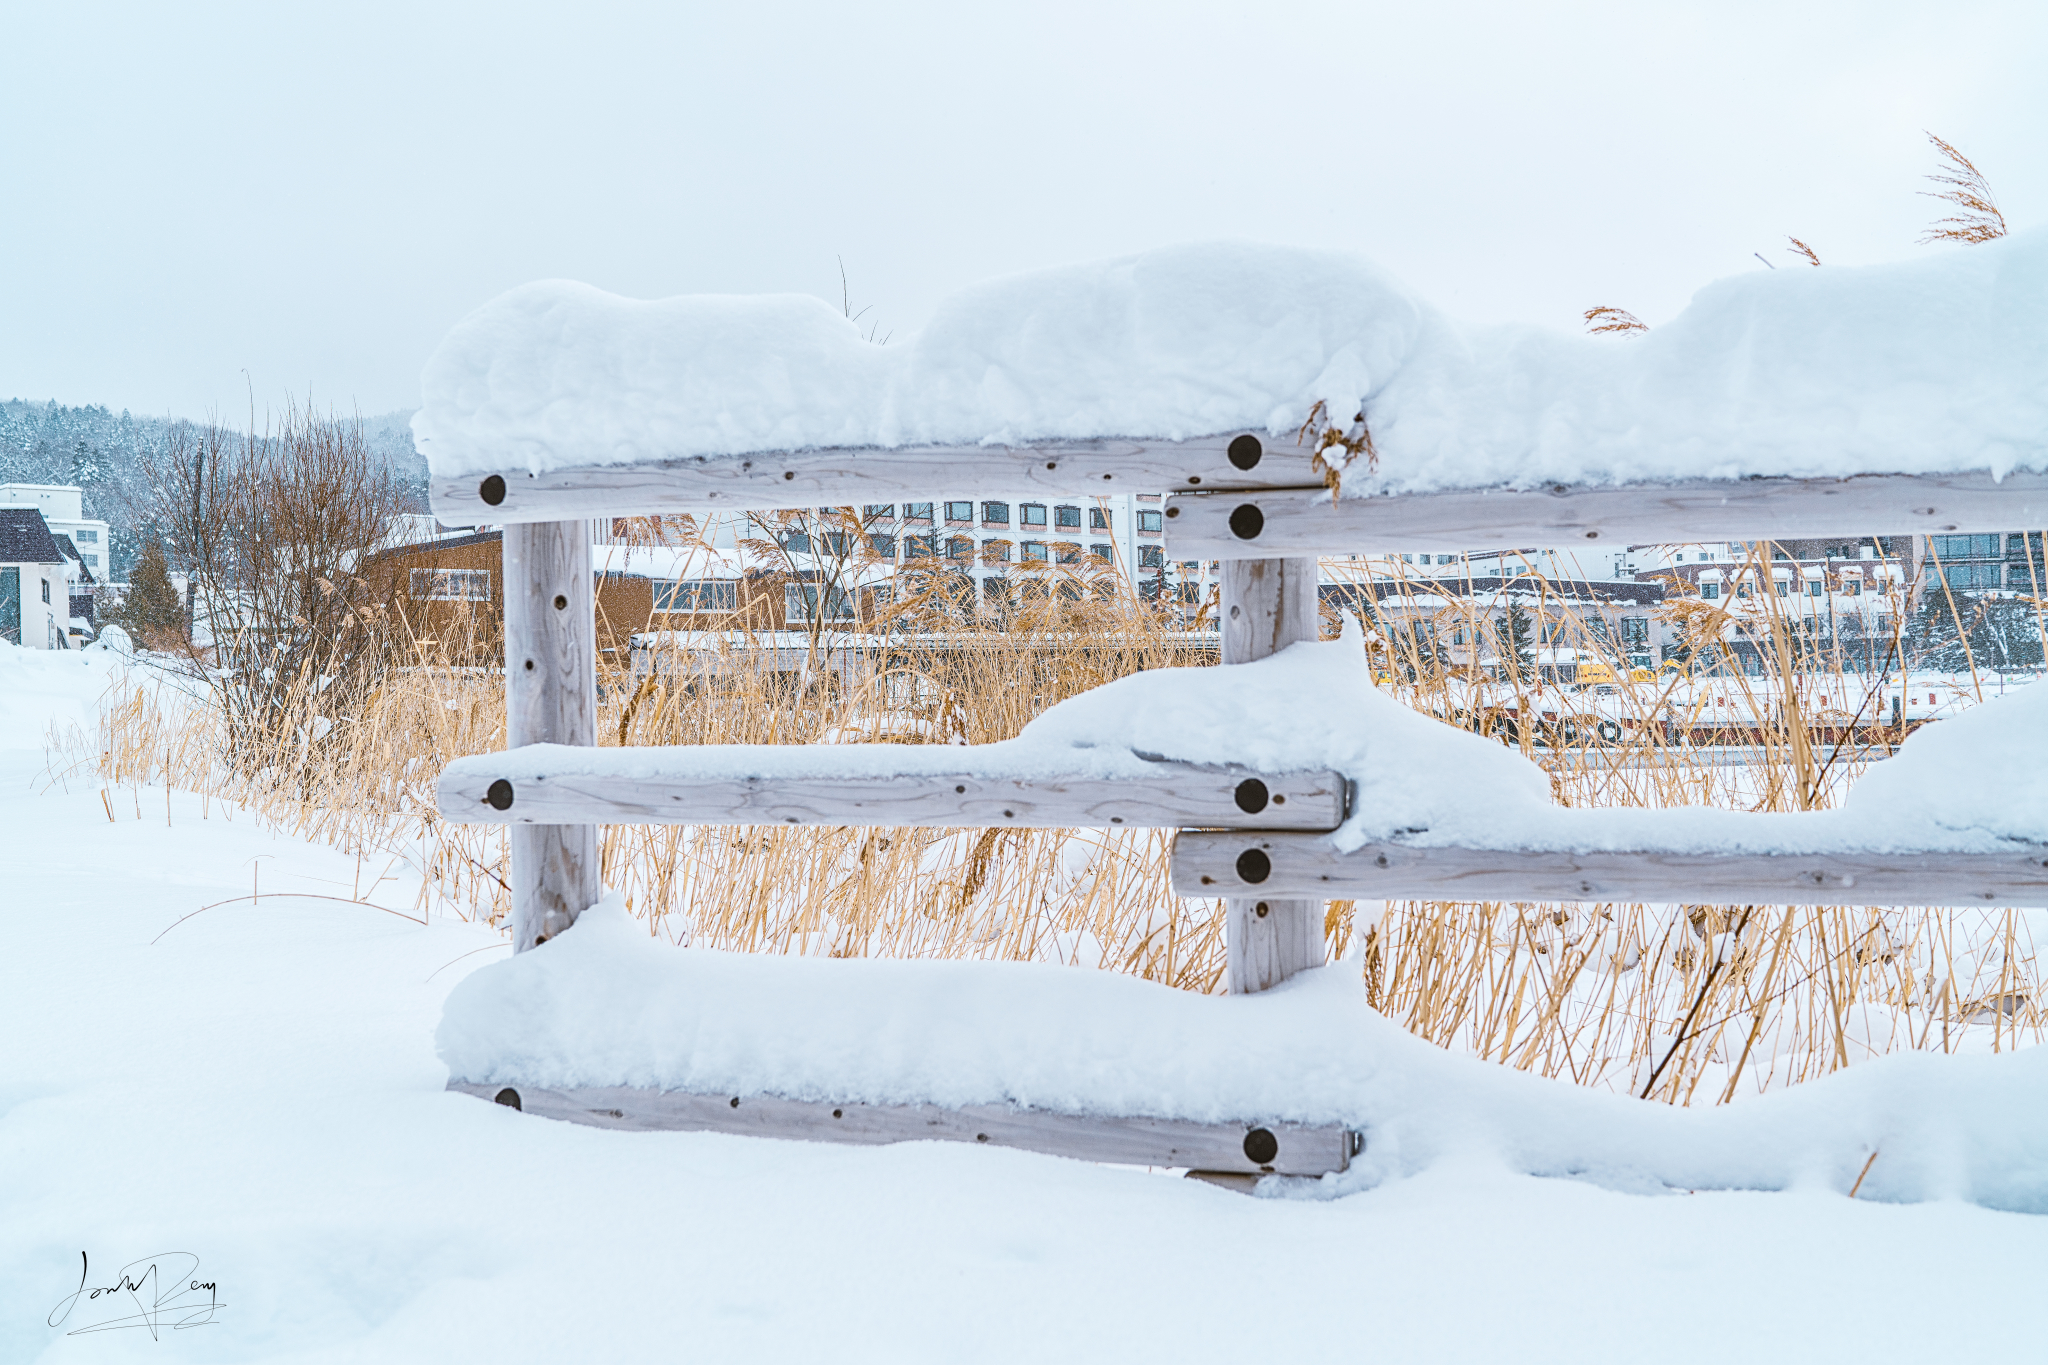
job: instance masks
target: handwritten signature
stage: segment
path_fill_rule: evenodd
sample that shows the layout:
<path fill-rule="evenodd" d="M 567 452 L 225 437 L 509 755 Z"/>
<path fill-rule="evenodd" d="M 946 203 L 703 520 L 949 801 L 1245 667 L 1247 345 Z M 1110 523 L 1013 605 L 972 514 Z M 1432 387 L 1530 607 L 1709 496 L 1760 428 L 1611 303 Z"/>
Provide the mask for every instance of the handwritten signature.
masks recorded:
<path fill-rule="evenodd" d="M 80 1287 L 60 1301 L 47 1318 L 50 1328 L 62 1327 L 82 1302 L 99 1307 L 133 1308 L 139 1311 L 73 1328 L 67 1335 L 134 1328 L 146 1329 L 155 1340 L 163 1329 L 178 1331 L 216 1323 L 216 1314 L 225 1306 L 218 1301 L 216 1282 L 198 1279 L 199 1258 L 184 1252 L 166 1252 L 134 1261 L 121 1268 L 112 1285 L 91 1286 L 89 1260 L 82 1250 Z M 92 1317 L 92 1306 L 80 1317 Z"/>

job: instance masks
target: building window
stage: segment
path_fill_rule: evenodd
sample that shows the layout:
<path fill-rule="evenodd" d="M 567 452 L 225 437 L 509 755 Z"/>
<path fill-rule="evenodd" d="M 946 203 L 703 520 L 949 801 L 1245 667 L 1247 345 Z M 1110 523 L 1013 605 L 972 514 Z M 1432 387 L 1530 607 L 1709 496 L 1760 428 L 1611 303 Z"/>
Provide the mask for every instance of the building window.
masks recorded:
<path fill-rule="evenodd" d="M 1081 528 L 1081 509 L 1077 506 L 1057 506 L 1055 510 L 1055 526 L 1063 528 Z"/>
<path fill-rule="evenodd" d="M 780 538 L 781 546 L 786 552 L 794 554 L 810 554 L 812 549 L 811 539 L 808 533 L 803 531 L 787 531 Z"/>
<path fill-rule="evenodd" d="M 1010 562 L 1011 542 L 1003 540 L 989 540 L 982 543 L 981 550 L 982 562 L 986 564 L 1000 564 Z"/>
<path fill-rule="evenodd" d="M 1164 552 L 1162 547 L 1156 546 L 1142 546 L 1139 550 L 1139 560 L 1141 568 L 1152 569 L 1164 568 Z"/>
<path fill-rule="evenodd" d="M 75 541 L 80 543 L 97 544 L 100 535 L 97 530 L 80 529 L 72 533 Z"/>
<path fill-rule="evenodd" d="M 974 514 L 974 506 L 972 502 L 964 501 L 950 501 L 945 504 L 945 517 L 948 522 L 972 522 Z"/>
<path fill-rule="evenodd" d="M 1942 575 L 1951 589 L 1977 589 L 1996 588 L 2000 586 L 2001 568 L 1995 564 L 1943 565 Z"/>
<path fill-rule="evenodd" d="M 738 607 L 738 582 L 731 580 L 662 580 L 655 583 L 654 611 L 661 613 L 732 612 Z"/>
<path fill-rule="evenodd" d="M 1854 597 L 1859 596 L 1862 585 L 1860 579 L 1846 578 L 1841 582 L 1840 589 L 1845 596 Z"/>
<path fill-rule="evenodd" d="M 830 621 L 852 621 L 855 615 L 851 596 L 840 589 L 810 584 L 788 584 L 784 589 L 786 621 L 793 624 L 807 624 L 819 619 Z M 821 600 L 824 608 L 820 614 Z"/>
<path fill-rule="evenodd" d="M 41 596 L 44 604 L 49 604 L 51 600 L 50 584 L 48 578 L 41 579 Z"/>
<path fill-rule="evenodd" d="M 1046 562 L 1048 558 L 1047 546 L 1043 542 L 1027 541 L 1022 544 L 1022 558 L 1024 562 Z"/>
<path fill-rule="evenodd" d="M 1720 596 L 1720 584 L 1713 582 L 1703 582 L 1700 586 L 1701 595 L 1704 600 L 1717 600 Z"/>
<path fill-rule="evenodd" d="M 904 538 L 905 559 L 910 560 L 937 556 L 936 536 L 926 536 L 912 535 Z"/>
<path fill-rule="evenodd" d="M 1113 557 L 1111 544 L 1103 543 L 1095 543 L 1090 545 L 1089 550 L 1091 557 L 1104 563 L 1111 562 Z"/>
<path fill-rule="evenodd" d="M 2038 583 L 2044 587 L 2048 587 L 2048 579 L 2036 572 L 2036 567 L 2023 563 L 2008 564 L 2008 586 L 2016 590 L 2033 591 Z"/>
<path fill-rule="evenodd" d="M 1097 530 L 1111 530 L 1111 513 L 1105 509 L 1097 506 L 1089 508 L 1089 528 Z"/>
<path fill-rule="evenodd" d="M 1047 511 L 1045 505 L 1033 504 L 1022 504 L 1020 508 L 1020 525 L 1028 527 L 1043 527 L 1047 525 L 1046 515 Z"/>
<path fill-rule="evenodd" d="M 410 593 L 414 600 L 437 601 L 478 601 L 487 602 L 491 600 L 490 571 L 474 569 L 413 568 L 410 572 Z"/>
<path fill-rule="evenodd" d="M 1054 546 L 1056 562 L 1063 564 L 1074 564 L 1080 562 L 1082 551 L 1078 544 L 1068 543 L 1059 543 Z"/>
<path fill-rule="evenodd" d="M 911 503 L 905 505 L 904 517 L 906 521 L 915 521 L 929 523 L 933 520 L 933 503 Z"/>
<path fill-rule="evenodd" d="M 896 558 L 896 537 L 889 534 L 877 534 L 869 537 L 869 547 L 872 554 L 880 559 L 892 561 Z"/>
<path fill-rule="evenodd" d="M 1140 532 L 1159 533 L 1163 528 L 1163 513 L 1158 510 L 1148 510 L 1140 509 L 1137 514 L 1137 528 Z"/>
<path fill-rule="evenodd" d="M 974 545 L 972 538 L 961 536 L 950 537 L 947 543 L 947 558 L 959 561 L 972 560 Z"/>
<path fill-rule="evenodd" d="M 893 504 L 879 505 L 870 504 L 863 507 L 863 515 L 865 520 L 880 520 L 893 519 L 895 514 L 895 508 Z"/>
<path fill-rule="evenodd" d="M 1620 633 L 1624 648 L 1638 650 L 1647 648 L 1649 639 L 1649 620 L 1645 617 L 1625 616 L 1620 619 Z"/>
<path fill-rule="evenodd" d="M 2001 557 L 2001 533 L 1983 534 L 1934 536 L 1929 537 L 1934 556 L 1943 561 L 1960 559 Z"/>
<path fill-rule="evenodd" d="M 1806 589 L 1807 596 L 1814 598 L 1821 598 L 1824 594 L 1824 586 L 1821 580 L 1816 579 L 1807 581 Z"/>
<path fill-rule="evenodd" d="M 1010 515 L 1009 503 L 998 501 L 985 501 L 982 505 L 982 520 L 985 525 L 1004 526 L 1009 525 Z"/>

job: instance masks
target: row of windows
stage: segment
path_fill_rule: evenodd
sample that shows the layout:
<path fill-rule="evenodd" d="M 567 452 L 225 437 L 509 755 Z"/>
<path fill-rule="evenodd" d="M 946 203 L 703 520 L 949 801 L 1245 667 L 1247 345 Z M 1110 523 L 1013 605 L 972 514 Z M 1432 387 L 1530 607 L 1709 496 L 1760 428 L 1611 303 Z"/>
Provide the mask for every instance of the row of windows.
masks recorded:
<path fill-rule="evenodd" d="M 1996 558 L 2001 556 L 2004 537 L 2000 533 L 1930 536 L 1934 557 L 1943 561 L 1973 558 Z"/>
<path fill-rule="evenodd" d="M 944 558 L 955 560 L 974 560 L 977 541 L 961 535 L 942 539 L 935 534 L 897 536 L 886 532 L 867 536 L 868 551 L 878 559 L 895 561 L 900 547 L 903 559 Z M 832 532 L 815 535 L 799 530 L 783 534 L 780 544 L 792 554 L 822 553 L 837 558 L 847 557 L 850 541 L 844 533 Z M 1082 551 L 1077 543 L 1022 541 L 1021 556 L 1026 561 L 1053 558 L 1062 563 L 1079 562 Z M 980 558 L 985 562 L 1009 562 L 1013 543 L 1001 540 L 980 541 Z M 1139 547 L 1139 566 L 1149 568 L 1164 567 L 1164 547 L 1150 545 Z M 1114 547 L 1105 541 L 1088 544 L 1087 554 L 1106 563 L 1114 559 Z"/>
<path fill-rule="evenodd" d="M 1053 505 L 1027 503 L 1018 505 L 1018 524 L 1028 527 L 1049 525 L 1058 528 L 1081 529 L 1084 508 L 1071 505 Z M 1006 526 L 1011 522 L 1011 505 L 1002 501 L 985 501 L 980 504 L 980 519 L 983 525 Z M 943 503 L 944 520 L 950 524 L 969 524 L 975 521 L 975 504 L 967 500 Z M 932 522 L 934 505 L 930 503 L 903 504 L 905 522 Z M 1112 530 L 1113 513 L 1100 507 L 1086 508 L 1088 529 Z M 863 508 L 864 520 L 870 522 L 896 519 L 896 504 L 870 504 Z M 1139 512 L 1140 529 L 1162 530 L 1160 512 Z"/>
<path fill-rule="evenodd" d="M 1826 587 L 1821 579 L 1805 579 L 1801 595 L 1816 599 L 1826 596 Z M 1706 600 L 1718 600 L 1724 595 L 1724 585 L 1711 581 L 1704 581 L 1699 584 L 1702 598 Z M 1843 595 L 1853 597 L 1860 595 L 1862 588 L 1861 579 L 1843 578 L 1836 589 Z M 1774 594 L 1782 599 L 1791 596 L 1791 579 L 1778 579 L 1773 582 Z M 1752 584 L 1745 579 L 1735 583 L 1734 597 L 1745 598 L 1752 596 Z"/>
<path fill-rule="evenodd" d="M 471 601 L 488 602 L 492 599 L 490 570 L 481 569 L 412 568 L 409 577 L 410 595 L 414 600 L 433 601 Z"/>
<path fill-rule="evenodd" d="M 997 578 L 981 579 L 978 590 L 973 579 L 963 575 L 956 584 L 958 601 L 966 605 L 978 595 L 981 602 L 996 608 L 1052 600 L 1083 601 L 1092 595 L 1087 584 L 1071 579 L 1045 581 L 1029 580 L 1019 583 Z M 832 623 L 852 623 L 858 619 L 854 603 L 847 594 L 811 585 L 787 585 L 784 594 L 784 614 L 787 624 L 809 624 L 821 619 Z M 1172 595 L 1181 602 L 1196 603 L 1202 598 L 1199 585 L 1182 583 L 1172 588 Z M 1147 600 L 1155 600 L 1161 595 L 1157 585 L 1142 591 Z M 1097 588 L 1093 596 L 1113 595 Z"/>
<path fill-rule="evenodd" d="M 2003 585 L 2022 590 L 2031 590 L 2036 576 L 2031 567 L 2024 563 L 2007 566 L 1995 563 L 1978 564 L 1943 564 L 1940 569 L 1940 575 L 1951 589 L 1995 589 Z"/>

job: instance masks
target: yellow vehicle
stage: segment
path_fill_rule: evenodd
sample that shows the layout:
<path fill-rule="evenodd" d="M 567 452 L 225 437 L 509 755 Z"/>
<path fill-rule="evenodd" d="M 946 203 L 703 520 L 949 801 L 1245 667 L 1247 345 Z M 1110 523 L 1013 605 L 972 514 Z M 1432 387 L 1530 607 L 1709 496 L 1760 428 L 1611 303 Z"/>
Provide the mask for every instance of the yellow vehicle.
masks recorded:
<path fill-rule="evenodd" d="M 1597 661 L 1584 661 L 1576 665 L 1575 682 L 1580 686 L 1609 685 L 1615 683 L 1615 669 L 1609 664 Z"/>

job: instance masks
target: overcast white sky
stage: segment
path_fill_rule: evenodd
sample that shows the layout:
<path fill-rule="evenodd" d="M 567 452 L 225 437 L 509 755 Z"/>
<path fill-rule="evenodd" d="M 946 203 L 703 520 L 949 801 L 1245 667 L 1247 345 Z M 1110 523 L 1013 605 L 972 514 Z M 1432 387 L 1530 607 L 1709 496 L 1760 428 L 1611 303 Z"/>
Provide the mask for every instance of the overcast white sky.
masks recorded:
<path fill-rule="evenodd" d="M 1789 232 L 1841 265 L 1909 257 L 1936 204 L 1914 196 L 1935 160 L 1923 127 L 1957 142 L 1989 176 L 2015 228 L 2048 223 L 2048 4 L 1302 4 L 1290 3 L 772 4 L 339 5 L 33 5 L 10 10 L 0 107 L 8 187 L 0 217 L 0 395 L 228 417 L 292 393 L 367 414 L 416 405 L 420 366 L 449 324 L 499 291 L 534 278 L 574 277 L 629 296 L 794 290 L 839 299 L 838 255 L 869 318 L 905 336 L 948 291 L 980 278 L 1196 238 L 1243 237 L 1364 252 L 1460 317 L 1576 327 L 1584 307 L 1616 303 L 1657 324 L 1707 281 L 1779 259 Z"/>

